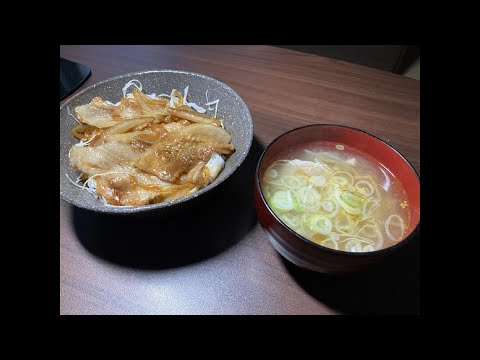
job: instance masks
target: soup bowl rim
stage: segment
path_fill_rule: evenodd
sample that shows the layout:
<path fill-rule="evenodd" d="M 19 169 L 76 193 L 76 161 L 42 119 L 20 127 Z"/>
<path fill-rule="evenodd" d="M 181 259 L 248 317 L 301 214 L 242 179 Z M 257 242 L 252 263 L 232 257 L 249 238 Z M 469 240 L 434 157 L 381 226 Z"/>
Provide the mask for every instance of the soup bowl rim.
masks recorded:
<path fill-rule="evenodd" d="M 288 134 L 305 128 L 312 127 L 324 126 L 344 128 L 360 132 L 377 140 L 389 147 L 394 151 L 407 163 L 414 173 L 420 186 L 420 176 L 414 167 L 406 157 L 397 149 L 380 138 L 364 130 L 349 126 L 338 124 L 325 123 L 321 124 L 314 124 L 306 125 L 294 128 L 282 133 L 269 143 L 261 155 L 258 161 L 255 176 L 255 184 L 259 193 L 262 202 L 269 212 L 278 223 L 292 235 L 313 246 L 321 250 L 340 255 L 364 257 L 381 256 L 395 251 L 404 246 L 415 236 L 419 229 L 420 223 L 420 218 L 418 221 L 414 229 L 400 241 L 389 247 L 367 252 L 351 252 L 333 249 L 316 243 L 296 232 L 283 222 L 270 207 L 263 193 L 260 180 L 260 170 L 264 157 L 272 145 Z"/>

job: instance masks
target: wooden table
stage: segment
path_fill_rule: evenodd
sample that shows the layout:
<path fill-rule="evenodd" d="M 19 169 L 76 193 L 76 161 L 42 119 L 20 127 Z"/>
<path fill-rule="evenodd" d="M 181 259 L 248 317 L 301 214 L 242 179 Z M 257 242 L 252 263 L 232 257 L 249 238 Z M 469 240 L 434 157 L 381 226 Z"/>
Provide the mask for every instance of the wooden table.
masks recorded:
<path fill-rule="evenodd" d="M 81 88 L 87 87 L 99 81 L 128 72 L 158 69 L 180 69 L 206 74 L 226 83 L 239 93 L 250 109 L 254 123 L 254 142 L 247 161 L 231 177 L 229 195 L 216 193 L 188 215 L 177 214 L 168 219 L 153 217 L 145 219 L 109 217 L 87 212 L 60 201 L 60 314 L 326 314 L 349 313 L 419 313 L 419 236 L 388 265 L 359 276 L 330 277 L 302 270 L 282 259 L 271 246 L 256 219 L 252 194 L 255 165 L 264 147 L 282 132 L 302 125 L 318 123 L 338 123 L 360 128 L 382 138 L 398 148 L 420 172 L 419 107 L 419 81 L 382 71 L 322 57 L 269 46 L 61 46 L 60 56 L 90 66 L 93 75 Z"/>

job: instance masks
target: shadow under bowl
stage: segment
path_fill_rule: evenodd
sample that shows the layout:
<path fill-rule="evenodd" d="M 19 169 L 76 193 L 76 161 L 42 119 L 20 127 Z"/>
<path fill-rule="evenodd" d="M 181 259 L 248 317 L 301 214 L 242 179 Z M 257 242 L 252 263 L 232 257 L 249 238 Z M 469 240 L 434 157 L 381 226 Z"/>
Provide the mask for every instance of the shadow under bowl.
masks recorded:
<path fill-rule="evenodd" d="M 80 208 L 97 212 L 112 214 L 130 214 L 161 213 L 175 205 L 183 204 L 206 193 L 224 181 L 243 163 L 250 149 L 253 138 L 253 123 L 249 110 L 244 102 L 234 90 L 225 84 L 208 76 L 191 72 L 172 70 L 157 70 L 132 73 L 119 76 L 100 82 L 89 87 L 70 98 L 60 106 L 60 198 Z M 71 130 L 77 123 L 69 113 L 74 111 L 75 106 L 87 104 L 96 96 L 100 96 L 104 99 L 114 103 L 118 102 L 123 95 L 122 90 L 126 83 L 133 79 L 140 80 L 145 94 L 152 94 L 170 93 L 173 88 L 182 91 L 189 85 L 188 101 L 201 105 L 205 104 L 207 90 L 210 101 L 219 99 L 217 117 L 222 120 L 224 127 L 232 136 L 231 142 L 236 149 L 226 161 L 224 168 L 213 182 L 201 190 L 180 199 L 168 202 L 138 206 L 107 206 L 87 192 L 74 186 L 65 175 L 74 180 L 77 176 L 70 165 L 68 154 L 72 146 L 78 142 L 71 134 Z M 208 115 L 214 116 L 215 110 L 209 110 L 206 105 Z"/>
<path fill-rule="evenodd" d="M 378 138 L 362 130 L 340 125 L 324 124 L 316 124 L 293 129 L 281 135 L 271 142 L 260 157 L 255 176 L 255 204 L 259 221 L 275 249 L 285 258 L 297 266 L 314 271 L 333 274 L 350 273 L 370 268 L 386 261 L 410 240 L 414 237 L 419 228 L 420 218 L 420 184 L 418 174 L 406 158 L 390 145 Z M 261 189 L 261 181 L 265 171 L 276 158 L 286 150 L 305 144 L 324 141 L 335 142 L 353 147 L 369 155 L 385 166 L 403 186 L 405 190 L 410 209 L 410 222 L 403 240 L 390 247 L 370 252 L 358 253 L 335 250 L 315 243 L 297 233 L 284 224 L 272 210 L 268 204 Z"/>

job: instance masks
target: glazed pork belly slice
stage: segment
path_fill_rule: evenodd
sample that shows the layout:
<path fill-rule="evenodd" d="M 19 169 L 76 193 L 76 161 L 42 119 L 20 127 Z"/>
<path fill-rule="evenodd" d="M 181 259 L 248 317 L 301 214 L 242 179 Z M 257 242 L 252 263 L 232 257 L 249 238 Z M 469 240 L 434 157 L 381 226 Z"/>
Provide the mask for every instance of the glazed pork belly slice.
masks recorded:
<path fill-rule="evenodd" d="M 93 147 L 89 146 L 81 147 L 73 146 L 70 153 L 70 163 L 73 169 L 80 171 L 89 176 L 110 171 L 116 166 L 121 165 L 131 165 L 140 158 L 143 153 L 140 149 L 137 149 L 127 144 L 114 142 L 110 142 Z"/>
<path fill-rule="evenodd" d="M 97 193 L 103 197 L 110 205 L 135 206 L 142 205 L 165 200 L 173 200 L 179 195 L 185 196 L 195 188 L 193 184 L 176 185 L 162 181 L 155 176 L 141 172 L 131 166 L 118 166 L 111 169 L 111 171 L 95 177 L 95 185 Z"/>
<path fill-rule="evenodd" d="M 97 127 L 98 128 L 106 128 L 114 126 L 127 119 L 146 118 L 153 117 L 158 121 L 162 122 L 167 114 L 167 112 L 161 108 L 150 111 L 146 111 L 142 106 L 131 99 L 123 97 L 118 105 L 113 105 L 104 101 L 101 97 L 95 97 L 90 103 L 75 107 L 75 114 L 78 120 L 82 123 Z"/>
<path fill-rule="evenodd" d="M 136 163 L 136 167 L 148 173 L 156 175 L 162 180 L 169 182 L 176 182 L 182 173 L 187 173 L 200 162 L 207 163 L 214 153 L 221 154 L 230 154 L 234 149 L 232 145 L 213 142 L 199 142 L 174 133 L 169 133 L 163 137 L 159 143 L 153 145 L 150 149 L 146 151 Z"/>
<path fill-rule="evenodd" d="M 105 104 L 101 97 L 96 97 L 88 104 L 75 107 L 75 114 L 78 120 L 83 123 L 100 128 L 104 128 L 113 126 L 119 123 L 115 120 L 114 120 L 113 116 L 115 112 L 113 111 L 114 106 Z"/>

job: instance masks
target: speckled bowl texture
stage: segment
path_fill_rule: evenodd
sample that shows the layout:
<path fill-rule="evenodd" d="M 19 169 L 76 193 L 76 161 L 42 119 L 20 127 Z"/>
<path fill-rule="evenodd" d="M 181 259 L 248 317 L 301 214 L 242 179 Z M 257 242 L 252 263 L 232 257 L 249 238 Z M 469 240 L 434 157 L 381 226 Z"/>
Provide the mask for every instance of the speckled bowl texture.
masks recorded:
<path fill-rule="evenodd" d="M 122 75 L 100 82 L 80 92 L 69 99 L 60 107 L 60 198 L 78 207 L 98 212 L 116 214 L 129 214 L 149 212 L 187 202 L 193 198 L 203 195 L 229 177 L 244 161 L 249 151 L 253 137 L 253 122 L 249 111 L 245 103 L 236 92 L 224 83 L 204 75 L 185 71 L 162 70 L 146 71 Z M 100 96 L 105 100 L 115 103 L 119 101 L 122 96 L 122 89 L 126 83 L 134 78 L 140 81 L 146 94 L 154 93 L 158 95 L 163 93 L 170 94 L 172 89 L 177 89 L 183 94 L 184 87 L 189 86 L 188 101 L 193 102 L 207 109 L 207 114 L 214 116 L 214 110 L 210 110 L 205 106 L 207 89 L 209 101 L 219 99 L 217 118 L 222 120 L 225 128 L 232 136 L 232 143 L 236 150 L 227 160 L 224 168 L 220 173 L 216 180 L 204 188 L 184 198 L 169 202 L 131 207 L 107 206 L 87 192 L 75 187 L 64 175 L 68 174 L 71 179 L 75 179 L 78 175 L 70 166 L 68 155 L 71 146 L 78 142 L 71 134 L 71 129 L 78 123 L 68 114 L 68 107 L 73 114 L 76 106 L 89 103 L 96 96 Z"/>

